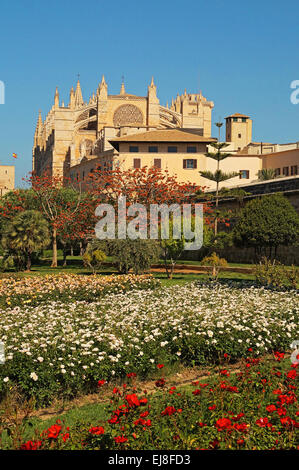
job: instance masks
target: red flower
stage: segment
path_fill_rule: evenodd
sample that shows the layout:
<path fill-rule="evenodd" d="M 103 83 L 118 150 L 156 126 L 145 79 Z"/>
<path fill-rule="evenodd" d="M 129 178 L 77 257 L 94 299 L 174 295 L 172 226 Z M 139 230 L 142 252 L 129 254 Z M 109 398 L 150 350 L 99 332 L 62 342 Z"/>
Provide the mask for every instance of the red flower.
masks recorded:
<path fill-rule="evenodd" d="M 139 400 L 140 406 L 142 406 L 146 405 L 148 401 L 147 398 L 142 398 Z"/>
<path fill-rule="evenodd" d="M 201 392 L 201 390 L 197 389 L 193 391 L 192 394 L 195 395 L 199 395 Z"/>
<path fill-rule="evenodd" d="M 164 387 L 165 383 L 166 383 L 164 378 L 160 378 L 162 379 L 158 379 L 155 383 L 156 387 Z"/>
<path fill-rule="evenodd" d="M 269 423 L 269 421 L 267 417 L 263 418 L 260 418 L 256 420 L 256 424 L 260 427 L 267 427 Z"/>
<path fill-rule="evenodd" d="M 230 419 L 226 418 L 221 418 L 217 420 L 215 426 L 216 426 L 218 431 L 227 430 L 231 429 L 232 423 Z"/>
<path fill-rule="evenodd" d="M 234 423 L 233 427 L 234 427 L 234 429 L 238 430 L 236 431 L 245 432 L 247 429 L 248 425 L 245 423 Z"/>
<path fill-rule="evenodd" d="M 58 436 L 62 428 L 61 426 L 57 425 L 53 425 L 45 432 L 47 433 L 47 437 L 50 438 L 56 439 Z"/>
<path fill-rule="evenodd" d="M 62 437 L 63 441 L 65 442 L 69 439 L 70 435 L 69 433 L 65 433 Z"/>
<path fill-rule="evenodd" d="M 208 409 L 212 411 L 216 409 L 216 405 L 215 404 L 213 405 L 208 407 Z"/>
<path fill-rule="evenodd" d="M 287 378 L 294 379 L 295 379 L 297 375 L 296 370 L 292 370 L 288 372 L 287 377 Z"/>
<path fill-rule="evenodd" d="M 132 372 L 130 373 L 128 373 L 127 376 L 129 378 L 135 377 L 138 375 L 136 373 Z"/>
<path fill-rule="evenodd" d="M 280 419 L 280 421 L 282 425 L 288 427 L 290 426 L 295 422 L 288 416 L 285 417 Z"/>
<path fill-rule="evenodd" d="M 276 360 L 281 361 L 284 357 L 284 353 L 281 353 L 277 351 L 273 353 L 275 354 L 274 355 L 276 359 Z"/>
<path fill-rule="evenodd" d="M 128 441 L 128 439 L 126 437 L 122 436 L 118 436 L 114 438 L 115 442 L 118 443 L 123 443 Z"/>
<path fill-rule="evenodd" d="M 228 371 L 225 369 L 220 371 L 220 375 L 230 376 L 228 375 L 230 375 Z"/>
<path fill-rule="evenodd" d="M 126 395 L 126 397 L 125 397 L 130 407 L 139 406 L 140 406 L 140 402 L 136 394 L 129 394 L 131 395 Z"/>
<path fill-rule="evenodd" d="M 238 441 L 237 439 L 237 445 L 241 445 L 239 446 L 244 445 L 245 441 L 243 439 L 239 439 Z"/>
<path fill-rule="evenodd" d="M 274 405 L 268 405 L 267 407 L 266 405 L 266 410 L 270 413 L 274 412 L 276 410 L 276 406 Z"/>
<path fill-rule="evenodd" d="M 21 445 L 20 449 L 23 450 L 36 450 L 42 445 L 42 441 L 27 441 L 27 442 Z"/>
<path fill-rule="evenodd" d="M 99 388 L 100 387 L 102 386 L 107 382 L 105 380 L 99 380 L 97 384 Z"/>
<path fill-rule="evenodd" d="M 104 434 L 104 428 L 101 426 L 97 427 L 93 427 L 89 429 L 89 431 L 91 434 L 98 435 Z"/>
<path fill-rule="evenodd" d="M 119 422 L 118 417 L 117 415 L 113 415 L 108 421 L 108 423 L 113 424 L 115 424 Z"/>
<path fill-rule="evenodd" d="M 161 412 L 162 417 L 163 416 L 169 415 L 167 416 L 169 416 L 175 413 L 176 411 L 176 409 L 172 406 L 168 406 L 168 408 L 167 406 L 163 412 Z"/>
<path fill-rule="evenodd" d="M 164 366 L 164 364 L 157 364 L 157 368 L 160 369 L 162 369 Z"/>
<path fill-rule="evenodd" d="M 141 419 L 142 418 L 144 418 L 148 416 L 150 414 L 148 413 L 150 412 L 146 411 L 140 414 Z"/>

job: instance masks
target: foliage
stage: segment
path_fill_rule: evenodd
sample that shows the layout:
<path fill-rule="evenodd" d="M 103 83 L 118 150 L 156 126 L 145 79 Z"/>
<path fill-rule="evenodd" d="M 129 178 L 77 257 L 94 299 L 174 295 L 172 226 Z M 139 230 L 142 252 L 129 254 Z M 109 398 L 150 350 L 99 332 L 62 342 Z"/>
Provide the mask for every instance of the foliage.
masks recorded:
<path fill-rule="evenodd" d="M 259 181 L 261 181 L 270 180 L 276 178 L 276 176 L 275 169 L 271 168 L 267 169 L 263 169 L 258 171 L 258 176 L 257 174 Z"/>
<path fill-rule="evenodd" d="M 282 194 L 272 194 L 253 199 L 252 201 L 248 202 L 241 212 L 240 218 L 233 230 L 234 241 L 237 246 L 255 247 L 256 256 L 260 257 L 268 251 L 269 258 L 276 256 L 277 250 L 280 245 L 286 246 L 296 244 L 299 239 L 299 217 L 291 203 Z"/>
<path fill-rule="evenodd" d="M 111 275 L 109 276 L 82 276 L 74 274 L 62 274 L 54 275 L 53 274 L 40 277 L 19 278 L 11 277 L 6 277 L 0 281 L 0 307 L 4 307 L 37 306 L 46 302 L 60 301 L 68 303 L 77 301 L 92 302 L 101 297 L 109 293 L 125 292 L 135 288 L 140 289 L 150 289 L 158 286 L 159 282 L 150 275 L 144 275 L 136 276 L 131 274 L 122 276 Z"/>
<path fill-rule="evenodd" d="M 204 258 L 201 263 L 204 266 L 212 266 L 212 270 L 211 275 L 213 280 L 217 280 L 221 269 L 223 267 L 227 267 L 228 265 L 227 261 L 223 258 L 221 258 L 215 253 L 217 252 L 213 252 L 211 255 Z"/>
<path fill-rule="evenodd" d="M 220 168 L 220 162 L 225 159 L 231 156 L 231 154 L 223 152 L 223 148 L 224 149 L 230 145 L 226 143 L 213 142 L 210 145 L 217 151 L 213 152 L 207 152 L 205 157 L 211 158 L 217 162 L 217 167 L 215 172 L 207 171 L 199 171 L 200 175 L 208 180 L 216 182 L 215 206 L 214 227 L 214 234 L 216 239 L 218 228 L 218 221 L 220 214 L 218 210 L 219 196 L 219 187 L 220 183 L 227 180 L 235 177 L 240 174 L 236 172 L 224 173 Z"/>
<path fill-rule="evenodd" d="M 277 288 L 285 287 L 289 287 L 296 288 L 299 284 L 299 270 L 297 267 L 293 266 L 289 268 L 278 262 L 276 260 L 272 261 L 264 257 L 263 257 L 259 264 L 257 264 L 255 268 L 255 272 L 256 282 L 260 285 Z"/>
<path fill-rule="evenodd" d="M 2 232 L 4 227 L 8 221 L 10 221 L 17 215 L 21 212 L 27 210 L 38 210 L 38 205 L 34 193 L 31 189 L 16 189 L 8 192 L 0 198 L 0 231 Z"/>
<path fill-rule="evenodd" d="M 210 377 L 194 381 L 189 389 L 170 385 L 163 375 L 164 364 L 155 364 L 160 372 L 160 377 L 152 385 L 154 391 L 149 391 L 136 382 L 136 374 L 132 368 L 128 368 L 126 383 L 113 387 L 100 377 L 98 381 L 99 397 L 105 399 L 109 390 L 110 403 L 107 407 L 107 416 L 91 423 L 79 421 L 72 426 L 66 426 L 60 420 L 18 447 L 23 450 L 65 449 L 108 450 L 120 451 L 125 450 L 225 450 L 288 450 L 297 448 L 297 431 L 299 427 L 296 392 L 297 364 L 282 364 L 285 353 L 274 350 L 273 361 L 252 357 L 251 349 L 247 354 L 246 360 L 241 363 L 240 370 L 236 373 L 230 369 L 230 355 L 224 352 L 222 367 Z"/>
<path fill-rule="evenodd" d="M 6 363 L 0 367 L 0 393 L 3 397 L 14 386 L 26 398 L 34 397 L 36 406 L 46 405 L 56 398 L 66 399 L 82 393 L 94 392 L 98 378 L 108 380 L 121 379 L 130 369 L 144 377 L 152 375 L 155 369 L 155 363 L 162 362 L 170 368 L 177 368 L 180 364 L 186 366 L 217 364 L 225 352 L 234 361 L 246 356 L 248 348 L 253 347 L 256 355 L 262 355 L 276 349 L 288 349 L 292 340 L 298 338 L 299 310 L 296 291 L 281 292 L 255 288 L 225 287 L 221 285 L 198 285 L 194 283 L 178 287 L 152 289 L 156 284 L 151 276 L 130 276 L 61 276 L 50 276 L 44 279 L 3 280 L 0 285 L 2 296 L 6 296 L 6 307 L 0 311 L 0 338 L 4 342 Z"/>
<path fill-rule="evenodd" d="M 109 252 L 115 259 L 115 265 L 120 273 L 127 274 L 132 269 L 135 274 L 143 273 L 149 271 L 151 265 L 158 261 L 160 251 L 159 246 L 155 240 L 148 240 L 138 239 L 134 240 L 126 239 L 124 240 L 118 239 L 107 241 Z"/>
<path fill-rule="evenodd" d="M 83 197 L 81 192 L 71 187 L 63 187 L 65 182 L 62 178 L 50 175 L 47 171 L 40 176 L 32 173 L 28 179 L 39 205 L 39 209 L 47 220 L 51 228 L 53 250 L 52 267 L 57 267 L 57 239 L 59 235 L 64 242 L 84 237 L 92 232 L 94 225 L 94 219 L 93 215 L 95 207 L 95 201 L 89 197 Z"/>
<path fill-rule="evenodd" d="M 102 263 L 106 260 L 106 256 L 104 252 L 98 248 L 94 248 L 90 245 L 88 245 L 87 249 L 82 257 L 84 265 L 90 267 L 95 275 L 102 265 Z"/>
<path fill-rule="evenodd" d="M 20 213 L 10 222 L 7 223 L 4 230 L 1 241 L 2 246 L 10 256 L 15 257 L 17 261 L 23 260 L 22 264 L 29 270 L 31 269 L 32 255 L 42 249 L 47 247 L 50 242 L 48 224 L 42 216 L 40 212 L 32 210 L 28 210 Z"/>

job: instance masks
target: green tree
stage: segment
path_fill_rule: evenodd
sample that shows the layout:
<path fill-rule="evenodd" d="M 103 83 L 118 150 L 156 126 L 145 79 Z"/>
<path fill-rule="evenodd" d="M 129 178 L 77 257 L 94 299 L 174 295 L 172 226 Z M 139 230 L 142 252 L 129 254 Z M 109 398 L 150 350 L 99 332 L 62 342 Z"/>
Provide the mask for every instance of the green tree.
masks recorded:
<path fill-rule="evenodd" d="M 239 172 L 233 172 L 227 173 L 223 172 L 220 168 L 220 162 L 225 159 L 231 156 L 232 154 L 221 151 L 230 145 L 226 143 L 216 142 L 212 142 L 210 145 L 215 148 L 216 152 L 207 152 L 205 157 L 211 158 L 217 162 L 217 168 L 215 172 L 207 171 L 199 171 L 200 175 L 208 180 L 216 182 L 215 207 L 216 207 L 214 225 L 214 234 L 216 238 L 218 227 L 218 221 L 219 215 L 218 211 L 219 195 L 219 186 L 221 182 L 226 181 L 237 176 L 239 176 Z"/>
<path fill-rule="evenodd" d="M 136 275 L 147 271 L 150 269 L 151 265 L 158 261 L 160 252 L 159 244 L 153 240 L 135 239 L 137 240 L 123 239 L 116 239 L 114 240 L 110 240 L 106 242 L 108 247 L 109 253 L 114 257 L 117 268 L 120 273 L 127 274 L 131 268 Z"/>
<path fill-rule="evenodd" d="M 281 245 L 287 246 L 296 244 L 299 239 L 299 217 L 296 211 L 290 202 L 281 194 L 272 194 L 253 199 L 242 209 L 240 218 L 233 230 L 234 243 L 238 246 L 254 247 L 257 259 L 264 255 L 270 258 L 276 257 L 278 247 Z"/>
<path fill-rule="evenodd" d="M 46 221 L 42 216 L 40 212 L 33 210 L 30 210 L 19 213 L 10 223 L 9 221 L 5 227 L 1 242 L 4 249 L 13 256 L 20 257 L 24 260 L 27 271 L 31 269 L 32 259 L 33 254 L 48 246 L 50 242 L 50 237 L 48 225 Z"/>

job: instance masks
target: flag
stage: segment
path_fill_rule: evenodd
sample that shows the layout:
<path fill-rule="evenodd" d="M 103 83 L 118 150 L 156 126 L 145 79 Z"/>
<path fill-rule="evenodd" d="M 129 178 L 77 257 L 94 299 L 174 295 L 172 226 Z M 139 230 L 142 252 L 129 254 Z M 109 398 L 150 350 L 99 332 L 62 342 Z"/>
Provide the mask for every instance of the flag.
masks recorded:
<path fill-rule="evenodd" d="M 17 158 L 17 154 L 15 153 L 12 154 L 13 158 Z"/>

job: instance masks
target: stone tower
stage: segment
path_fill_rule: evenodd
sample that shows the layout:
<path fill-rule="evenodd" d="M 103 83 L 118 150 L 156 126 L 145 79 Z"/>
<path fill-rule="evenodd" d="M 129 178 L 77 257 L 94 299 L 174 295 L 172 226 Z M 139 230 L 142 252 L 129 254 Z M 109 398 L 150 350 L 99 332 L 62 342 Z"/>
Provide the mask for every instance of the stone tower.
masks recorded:
<path fill-rule="evenodd" d="M 229 116 L 225 118 L 226 120 L 226 142 L 234 142 L 236 150 L 241 150 L 249 144 L 252 140 L 252 120 L 246 115 L 238 113 Z"/>

